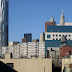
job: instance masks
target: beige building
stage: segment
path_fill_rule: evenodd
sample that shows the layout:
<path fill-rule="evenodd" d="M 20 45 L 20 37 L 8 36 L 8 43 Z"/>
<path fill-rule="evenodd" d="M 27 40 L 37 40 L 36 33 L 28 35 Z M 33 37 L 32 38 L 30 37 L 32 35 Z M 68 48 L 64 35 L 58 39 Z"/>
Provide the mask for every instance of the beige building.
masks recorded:
<path fill-rule="evenodd" d="M 52 59 L 50 58 L 38 58 L 24 59 L 10 59 L 10 54 L 6 54 L 5 57 L 5 59 L 0 59 L 0 61 L 1 61 L 6 64 L 11 64 L 11 65 L 16 71 L 21 72 L 52 72 Z"/>
<path fill-rule="evenodd" d="M 71 54 L 70 58 L 66 58 L 62 59 L 62 72 L 63 72 L 63 70 L 66 72 L 72 72 L 72 56 Z"/>
<path fill-rule="evenodd" d="M 20 42 L 16 41 L 10 41 L 9 44 L 9 46 L 12 46 L 14 44 L 16 45 Z"/>
<path fill-rule="evenodd" d="M 41 33 L 40 38 L 40 42 L 44 42 L 45 40 L 45 33 L 43 33 L 45 32 Z"/>

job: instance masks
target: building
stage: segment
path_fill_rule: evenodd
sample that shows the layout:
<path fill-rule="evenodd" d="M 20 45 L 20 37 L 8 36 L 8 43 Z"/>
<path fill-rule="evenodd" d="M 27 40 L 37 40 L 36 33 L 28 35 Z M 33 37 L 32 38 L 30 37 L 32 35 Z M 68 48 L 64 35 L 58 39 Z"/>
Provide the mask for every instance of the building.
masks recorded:
<path fill-rule="evenodd" d="M 11 58 L 26 58 L 37 57 L 44 58 L 45 56 L 45 42 L 27 42 L 29 43 L 23 42 L 25 43 L 20 43 L 14 46 L 10 46 L 8 47 L 9 49 L 9 53 L 13 53 L 12 54 L 13 57 Z"/>
<path fill-rule="evenodd" d="M 10 43 L 9 41 L 9 46 L 16 45 L 20 42 L 17 41 L 11 41 Z"/>
<path fill-rule="evenodd" d="M 34 42 L 28 42 L 28 57 L 31 58 L 33 56 L 38 57 L 38 49 L 39 51 L 38 47 L 38 43 Z"/>
<path fill-rule="evenodd" d="M 32 42 L 32 34 L 30 33 L 26 33 L 25 35 L 24 33 L 24 38 L 26 38 L 26 42 Z"/>
<path fill-rule="evenodd" d="M 70 58 L 63 58 L 62 61 L 62 72 L 72 72 L 72 56 L 71 54 Z"/>
<path fill-rule="evenodd" d="M 66 36 L 66 41 L 67 45 L 68 45 L 72 46 L 72 23 L 68 23 L 68 26 L 66 22 L 65 24 L 63 12 L 63 10 L 61 16 L 60 20 L 60 24 L 57 24 L 56 26 L 56 21 L 55 23 L 54 19 L 52 15 L 51 21 L 47 22 L 45 22 L 45 55 L 46 57 L 46 53 L 49 48 L 51 49 L 52 47 L 52 49 L 57 48 L 61 48 L 59 47 L 65 43 L 62 43 L 61 40 L 62 36 Z"/>
<path fill-rule="evenodd" d="M 38 46 L 39 44 L 39 57 L 41 58 L 45 58 L 45 42 L 39 42 Z"/>
<path fill-rule="evenodd" d="M 45 42 L 45 33 L 43 33 L 45 32 L 41 33 L 40 38 L 40 42 Z"/>
<path fill-rule="evenodd" d="M 39 39 L 33 39 L 32 42 L 39 42 Z"/>
<path fill-rule="evenodd" d="M 26 42 L 26 38 L 22 38 L 21 42 Z"/>
<path fill-rule="evenodd" d="M 3 47 L 8 46 L 8 8 L 9 10 L 8 6 L 9 8 L 8 4 L 8 0 L 0 0 L 0 47 L 1 47 L 5 46 Z"/>
<path fill-rule="evenodd" d="M 51 49 L 53 48 L 50 49 L 49 47 L 48 52 L 48 57 L 51 58 L 52 58 L 53 62 L 58 58 L 59 58 L 59 48 L 57 48 L 53 49 L 55 48 Z"/>
<path fill-rule="evenodd" d="M 0 59 L 0 61 L 4 63 L 9 65 L 10 67 L 14 69 L 18 72 L 52 72 L 52 59 L 50 58 L 36 58 L 32 57 L 31 59 L 12 59 L 10 56 L 10 54 L 6 54 L 5 57 L 5 59 Z"/>
<path fill-rule="evenodd" d="M 68 56 L 72 55 L 72 47 L 61 47 L 60 50 L 60 58 L 70 57 Z"/>

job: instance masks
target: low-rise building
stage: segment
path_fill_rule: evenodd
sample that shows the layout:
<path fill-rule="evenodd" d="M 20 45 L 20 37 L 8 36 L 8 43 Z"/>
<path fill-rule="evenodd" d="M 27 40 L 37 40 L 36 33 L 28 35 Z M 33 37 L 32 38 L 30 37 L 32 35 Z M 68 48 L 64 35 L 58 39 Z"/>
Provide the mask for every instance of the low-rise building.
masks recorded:
<path fill-rule="evenodd" d="M 12 59 L 10 58 L 10 54 L 6 54 L 5 57 L 5 59 L 0 59 L 0 61 L 1 61 L 6 64 L 13 68 L 18 72 L 52 72 L 52 59 L 50 58 L 36 58 L 32 57 L 31 59 Z"/>
<path fill-rule="evenodd" d="M 63 58 L 62 61 L 62 72 L 72 72 L 72 56 L 71 54 L 70 58 Z"/>

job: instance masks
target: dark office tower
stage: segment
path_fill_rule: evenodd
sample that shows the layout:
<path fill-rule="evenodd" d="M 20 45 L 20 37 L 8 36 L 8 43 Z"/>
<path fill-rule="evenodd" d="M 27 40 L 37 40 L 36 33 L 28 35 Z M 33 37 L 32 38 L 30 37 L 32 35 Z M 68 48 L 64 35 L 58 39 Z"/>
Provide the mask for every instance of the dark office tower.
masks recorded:
<path fill-rule="evenodd" d="M 32 42 L 32 34 L 30 33 L 26 33 L 25 35 L 24 33 L 24 38 L 26 38 L 26 42 Z"/>
<path fill-rule="evenodd" d="M 8 0 L 0 0 L 0 48 L 4 46 L 8 46 Z"/>

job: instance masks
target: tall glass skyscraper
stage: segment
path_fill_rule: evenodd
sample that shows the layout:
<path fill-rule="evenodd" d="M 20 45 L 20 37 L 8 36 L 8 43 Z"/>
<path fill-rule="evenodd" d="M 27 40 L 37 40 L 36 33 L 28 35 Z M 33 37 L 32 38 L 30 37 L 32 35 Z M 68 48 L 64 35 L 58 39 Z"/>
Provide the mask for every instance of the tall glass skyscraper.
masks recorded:
<path fill-rule="evenodd" d="M 0 0 L 0 47 L 8 46 L 8 0 Z"/>

